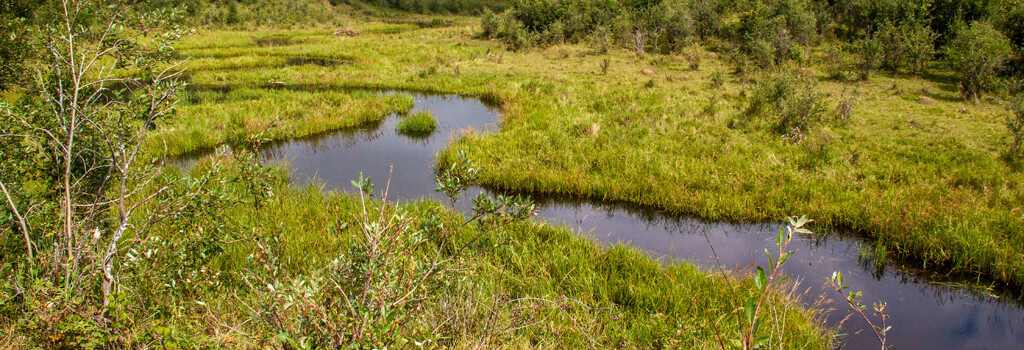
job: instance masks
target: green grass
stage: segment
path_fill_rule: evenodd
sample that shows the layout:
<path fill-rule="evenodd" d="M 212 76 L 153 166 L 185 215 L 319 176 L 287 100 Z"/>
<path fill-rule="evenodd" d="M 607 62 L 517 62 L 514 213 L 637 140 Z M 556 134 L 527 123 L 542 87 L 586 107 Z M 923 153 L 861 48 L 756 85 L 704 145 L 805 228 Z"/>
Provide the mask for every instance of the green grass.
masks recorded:
<path fill-rule="evenodd" d="M 656 261 L 640 251 L 623 246 L 603 247 L 564 228 L 528 221 L 500 228 L 472 241 L 479 233 L 477 224 L 466 226 L 450 239 L 455 245 L 470 244 L 456 262 L 454 273 L 444 275 L 443 285 L 422 308 L 415 311 L 414 321 L 399 332 L 401 338 L 423 339 L 433 334 L 447 348 L 566 348 L 597 347 L 718 349 L 716 331 L 729 340 L 738 328 L 736 317 L 724 317 L 741 305 L 731 295 L 721 276 L 686 263 Z M 258 209 L 246 202 L 223 202 L 224 198 L 245 198 L 242 182 L 214 182 L 209 185 L 211 203 L 195 204 L 203 209 L 191 216 L 172 218 L 148 234 L 137 250 L 155 254 L 126 267 L 125 273 L 168 274 L 126 281 L 150 310 L 163 310 L 155 320 L 139 320 L 180 331 L 177 342 L 194 346 L 240 346 L 249 342 L 232 332 L 214 333 L 199 331 L 214 326 L 186 310 L 201 310 L 251 336 L 271 340 L 277 333 L 258 320 L 243 322 L 252 315 L 246 306 L 259 307 L 262 299 L 238 276 L 261 267 L 251 256 L 256 251 L 251 236 L 268 243 L 279 239 L 280 266 L 275 275 L 285 287 L 293 281 L 310 281 L 310 275 L 324 267 L 358 241 L 358 213 L 362 205 L 357 196 L 323 191 L 316 185 L 297 187 L 288 185 L 286 169 L 271 171 L 270 190 L 274 195 Z M 789 348 L 829 349 L 832 335 L 820 327 L 815 315 L 773 291 L 762 317 L 773 344 Z M 433 212 L 444 219 L 462 216 L 433 201 L 421 201 L 404 205 L 410 217 L 422 218 Z M 203 237 L 227 234 L 222 253 L 209 260 Z M 754 293 L 750 279 L 740 279 L 738 288 L 741 298 Z M 237 169 L 229 158 L 220 164 L 229 178 Z M 187 246 L 162 243 L 191 237 Z M 433 255 L 417 251 L 417 261 L 428 261 Z M 190 275 L 176 275 L 183 265 L 189 266 Z M 206 162 L 193 169 L 194 174 L 206 168 Z M 204 227 L 206 231 L 191 229 L 181 231 L 182 227 Z M 371 213 L 380 207 L 371 203 Z"/>
<path fill-rule="evenodd" d="M 161 129 L 151 141 L 157 147 L 166 145 L 168 154 L 175 155 L 209 147 L 219 144 L 245 141 L 246 137 L 268 130 L 267 136 L 276 139 L 311 135 L 367 123 L 379 122 L 386 116 L 393 113 L 403 113 L 412 108 L 413 102 L 410 97 L 399 95 L 379 95 L 373 91 L 307 91 L 271 88 L 221 86 L 200 86 L 183 93 L 183 103 L 177 107 L 177 114 L 168 121 L 172 126 Z"/>
<path fill-rule="evenodd" d="M 403 118 L 396 124 L 396 131 L 401 134 L 417 137 L 423 137 L 428 136 L 435 131 L 437 122 L 435 118 L 428 112 L 417 112 Z"/>
<path fill-rule="evenodd" d="M 406 97 L 381 96 L 374 91 L 391 89 L 459 93 L 503 105 L 504 134 L 524 125 L 524 106 L 544 100 L 530 95 L 555 91 L 553 83 L 538 83 L 531 77 L 518 84 L 515 73 L 496 73 L 513 56 L 496 50 L 500 56 L 485 56 L 487 43 L 471 39 L 472 29 L 455 27 L 421 29 L 339 38 L 324 30 L 246 33 L 225 31 L 204 32 L 187 40 L 181 50 L 190 57 L 189 90 L 184 94 L 176 115 L 154 133 L 154 147 L 165 146 L 171 155 L 241 140 L 267 129 L 270 140 L 297 137 L 375 121 L 390 113 L 407 111 L 413 102 Z M 657 261 L 634 249 L 621 246 L 605 248 L 566 229 L 538 223 L 523 223 L 492 233 L 476 243 L 458 264 L 459 276 L 417 316 L 424 324 L 444 324 L 445 343 L 454 348 L 471 348 L 483 339 L 484 347 L 579 348 L 595 342 L 604 346 L 717 348 L 716 326 L 726 339 L 736 336 L 736 317 L 725 317 L 739 306 L 721 277 L 687 263 Z M 210 203 L 196 204 L 210 213 L 185 218 L 185 228 L 170 222 L 152 235 L 185 239 L 188 235 L 227 234 L 233 241 L 243 237 L 280 238 L 290 277 L 308 275 L 343 252 L 355 240 L 354 231 L 337 232 L 340 223 L 351 221 L 360 204 L 350 195 L 321 192 L 317 186 L 289 187 L 284 169 L 276 173 L 270 201 L 257 211 L 245 205 L 223 205 L 218 198 L 232 198 L 220 190 L 211 192 Z M 157 323 L 174 325 L 175 329 L 199 329 L 210 326 L 180 312 L 196 308 L 194 300 L 202 300 L 223 323 L 241 324 L 250 314 L 236 298 L 258 306 L 256 296 L 240 292 L 248 288 L 234 275 L 248 268 L 253 245 L 246 240 L 226 246 L 223 254 L 198 271 L 216 282 L 173 287 L 161 284 L 146 287 L 146 281 L 179 281 L 181 276 L 155 277 L 136 281 L 135 290 L 152 291 L 152 308 L 166 311 Z M 832 337 L 812 312 L 785 297 L 772 296 L 764 323 L 782 327 L 772 332 L 773 341 L 797 348 L 828 348 Z M 194 337 L 182 343 L 236 345 L 240 340 L 233 334 Z M 141 270 L 151 272 L 178 271 L 175 261 L 193 261 L 175 256 L 149 259 L 155 265 Z M 454 214 L 432 202 L 418 202 L 407 206 L 416 218 L 427 212 Z M 275 332 L 253 321 L 243 328 L 248 333 L 271 338 Z M 346 62 L 342 64 L 288 64 L 309 57 Z M 539 319 L 547 320 L 511 333 L 483 327 L 490 322 L 499 330 L 522 326 Z M 739 298 L 754 293 L 751 281 L 742 279 Z M 476 235 L 472 226 L 453 239 L 462 241 Z M 403 336 L 423 336 L 421 328 L 402 329 Z M 272 37 L 275 45 L 260 45 L 253 37 Z M 463 148 L 481 140 L 470 138 L 458 145 Z M 572 95 L 558 94 L 557 99 L 568 102 Z M 556 301 L 560 309 L 535 299 Z M 239 186 L 227 181 L 214 186 Z M 383 24 L 368 23 L 366 28 L 377 28 Z M 488 179 L 496 170 L 486 169 Z M 563 117 L 552 113 L 551 121 Z M 165 246 L 165 254 L 176 251 Z M 197 238 L 184 242 L 205 242 Z M 521 298 L 528 300 L 503 304 Z"/>
<path fill-rule="evenodd" d="M 293 37 L 302 44 L 285 47 L 230 46 L 249 41 L 250 33 L 211 30 L 189 38 L 183 52 L 193 56 L 193 84 L 214 84 L 225 81 L 254 87 L 271 80 L 324 90 L 360 87 L 456 93 L 500 103 L 504 112 L 500 134 L 465 136 L 454 145 L 486 168 L 482 182 L 501 188 L 628 201 L 717 220 L 775 220 L 788 214 L 807 214 L 822 225 L 846 228 L 868 235 L 895 256 L 916 259 L 924 265 L 960 273 L 986 275 L 1015 285 L 1024 281 L 1024 226 L 1015 210 L 1024 200 L 1022 162 L 1003 157 L 1011 139 L 1002 124 L 1004 111 L 999 100 L 977 104 L 962 102 L 950 76 L 937 64 L 925 78 L 878 74 L 868 81 L 846 85 L 826 78 L 824 73 L 811 67 L 802 70 L 819 80 L 818 89 L 834 100 L 847 88 L 856 98 L 852 119 L 844 126 L 824 126 L 811 130 L 807 140 L 798 144 L 778 136 L 765 121 L 740 122 L 752 88 L 751 77 L 734 75 L 729 65 L 709 54 L 696 72 L 682 56 L 655 56 L 639 61 L 626 50 L 614 50 L 603 56 L 584 46 L 560 46 L 516 53 L 504 51 L 494 42 L 478 40 L 471 20 L 461 21 L 470 25 L 360 35 L 354 38 L 336 38 L 327 29 L 265 33 Z M 352 63 L 330 67 L 308 65 L 280 67 L 279 62 L 291 56 L 346 57 Z M 722 87 L 712 88 L 710 80 L 719 72 L 725 72 Z M 918 96 L 932 97 L 934 104 L 917 103 Z M 352 28 L 374 28 L 382 25 L 368 22 Z M 604 59 L 610 61 L 606 75 L 600 69 Z"/>

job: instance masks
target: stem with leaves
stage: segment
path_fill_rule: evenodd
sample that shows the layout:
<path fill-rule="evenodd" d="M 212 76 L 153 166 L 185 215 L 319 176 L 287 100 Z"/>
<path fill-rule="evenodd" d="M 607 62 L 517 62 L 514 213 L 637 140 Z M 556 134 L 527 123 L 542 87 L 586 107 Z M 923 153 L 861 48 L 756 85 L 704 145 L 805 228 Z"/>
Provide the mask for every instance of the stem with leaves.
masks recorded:
<path fill-rule="evenodd" d="M 885 313 L 886 303 L 882 302 L 877 302 L 872 305 L 875 314 L 879 319 L 879 326 L 872 322 L 864 311 L 868 308 L 858 299 L 862 296 L 862 292 L 843 292 L 851 287 L 844 284 L 843 274 L 836 270 L 826 284 L 831 287 L 835 292 L 840 294 L 849 306 L 849 310 L 860 316 L 871 328 L 880 345 L 882 350 L 886 350 L 886 340 L 887 332 L 892 328 L 886 324 L 889 315 Z"/>

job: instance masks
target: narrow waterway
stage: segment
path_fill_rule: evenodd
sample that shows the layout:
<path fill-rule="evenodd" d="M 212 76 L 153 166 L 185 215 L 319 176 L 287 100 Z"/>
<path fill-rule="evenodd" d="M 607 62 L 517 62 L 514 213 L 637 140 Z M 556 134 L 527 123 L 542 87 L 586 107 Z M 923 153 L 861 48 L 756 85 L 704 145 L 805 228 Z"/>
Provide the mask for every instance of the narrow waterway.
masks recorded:
<path fill-rule="evenodd" d="M 810 291 L 805 298 L 810 302 L 826 290 L 821 288 L 834 271 L 843 271 L 846 283 L 855 291 L 863 291 L 863 302 L 885 301 L 890 317 L 889 344 L 898 349 L 1018 349 L 1024 345 L 1024 310 L 1020 302 L 969 291 L 954 285 L 930 280 L 927 270 L 909 273 L 890 265 L 879 266 L 861 253 L 861 241 L 858 237 L 830 234 L 823 237 L 798 237 L 790 248 L 799 250 L 783 268 Z M 292 169 L 294 182 L 316 181 L 332 189 L 350 190 L 350 182 L 361 173 L 372 178 L 380 190 L 390 176 L 389 199 L 441 198 L 435 192 L 433 168 L 435 153 L 468 128 L 484 132 L 496 132 L 499 128 L 499 111 L 471 98 L 410 94 L 415 100 L 415 110 L 431 111 L 439 123 L 437 131 L 428 138 L 412 139 L 394 133 L 397 116 L 390 116 L 381 123 L 319 136 L 283 142 L 268 146 L 263 152 L 268 161 L 282 161 Z M 713 248 L 721 265 L 729 268 L 768 264 L 763 252 L 765 248 L 773 251 L 780 224 L 741 224 L 714 222 L 670 215 L 660 211 L 613 203 L 603 203 L 551 197 L 534 197 L 540 208 L 537 219 L 566 226 L 606 244 L 625 243 L 660 257 L 687 260 L 708 268 L 716 265 Z M 872 332 L 858 319 L 849 319 L 842 328 L 847 349 L 878 349 Z M 826 304 L 828 322 L 834 325 L 849 314 L 844 303 Z M 475 196 L 479 188 L 466 195 Z"/>

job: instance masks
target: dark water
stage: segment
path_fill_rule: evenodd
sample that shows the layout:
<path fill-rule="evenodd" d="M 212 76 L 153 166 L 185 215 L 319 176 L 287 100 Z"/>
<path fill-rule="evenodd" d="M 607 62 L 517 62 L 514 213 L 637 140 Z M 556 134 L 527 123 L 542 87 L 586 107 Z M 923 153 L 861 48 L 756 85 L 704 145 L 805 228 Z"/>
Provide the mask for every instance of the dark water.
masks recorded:
<path fill-rule="evenodd" d="M 886 301 L 890 320 L 889 344 L 898 349 L 1024 349 L 1024 320 L 1021 303 L 981 294 L 928 280 L 926 270 L 908 274 L 893 266 L 876 267 L 870 258 L 861 258 L 859 238 L 840 235 L 822 237 L 797 237 L 789 248 L 799 250 L 784 267 L 784 271 L 800 282 L 803 290 L 810 288 L 805 300 L 812 301 L 826 291 L 822 287 L 834 271 L 843 271 L 846 283 L 855 291 L 862 291 L 865 304 Z M 452 96 L 429 96 L 413 94 L 416 110 L 430 110 L 439 122 L 437 131 L 427 139 L 411 139 L 394 133 L 395 115 L 381 123 L 318 137 L 295 140 L 270 146 L 263 153 L 269 160 L 289 163 L 295 182 L 317 181 L 332 189 L 349 190 L 360 172 L 372 178 L 378 191 L 384 190 L 390 174 L 389 199 L 412 200 L 420 198 L 441 198 L 434 191 L 433 170 L 434 154 L 469 127 L 478 131 L 496 132 L 499 122 L 498 111 L 476 100 Z M 604 243 L 626 243 L 659 256 L 688 260 L 706 267 L 715 266 L 715 260 L 708 240 L 725 268 L 768 265 L 763 249 L 773 250 L 780 224 L 740 224 L 708 222 L 625 205 L 545 197 L 535 199 L 540 204 L 539 219 L 565 225 Z M 879 349 L 873 334 L 860 319 L 850 319 L 840 331 L 851 334 L 844 338 L 848 349 Z M 827 313 L 828 322 L 834 325 L 848 314 L 845 303 L 825 304 L 832 310 Z"/>

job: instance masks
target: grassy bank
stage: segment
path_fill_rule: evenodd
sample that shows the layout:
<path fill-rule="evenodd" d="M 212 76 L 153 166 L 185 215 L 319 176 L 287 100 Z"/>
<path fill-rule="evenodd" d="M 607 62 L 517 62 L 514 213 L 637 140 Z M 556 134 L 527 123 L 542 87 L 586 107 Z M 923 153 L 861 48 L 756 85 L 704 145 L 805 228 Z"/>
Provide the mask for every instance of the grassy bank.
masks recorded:
<path fill-rule="evenodd" d="M 10 167 L 17 202 L 0 181 L 13 216 L 4 215 L 5 238 L 3 268 L 10 280 L 0 290 L 8 298 L 0 306 L 1 347 L 88 348 L 184 347 L 273 348 L 723 348 L 739 342 L 791 348 L 830 349 L 833 335 L 791 295 L 799 286 L 766 282 L 763 272 L 752 279 L 737 271 L 730 278 L 678 262 L 660 262 L 630 247 L 602 247 L 565 229 L 525 220 L 533 206 L 479 198 L 475 203 L 483 214 L 469 218 L 431 201 L 400 205 L 371 197 L 370 183 L 359 181 L 359 195 L 324 192 L 322 186 L 292 187 L 287 170 L 263 166 L 247 146 L 380 121 L 387 114 L 409 111 L 412 101 L 407 97 L 381 95 L 376 90 L 397 88 L 472 94 L 491 101 L 510 101 L 492 88 L 463 89 L 429 83 L 443 76 L 461 77 L 460 66 L 450 64 L 424 35 L 407 63 L 388 61 L 367 48 L 342 54 L 353 47 L 325 47 L 354 36 L 319 30 L 285 33 L 212 32 L 185 45 L 185 53 L 194 56 L 174 115 L 163 118 L 178 84 L 138 79 L 139 88 L 103 102 L 114 110 L 78 105 L 79 90 L 61 92 L 50 112 L 32 108 L 4 110 L 4 125 L 48 135 L 38 139 L 4 130 L 3 146 Z M 180 154 L 225 143 L 241 146 L 193 164 L 187 177 L 177 168 L 154 169 L 135 158 L 141 148 L 156 156 Z M 382 39 L 420 33 L 419 23 L 372 23 L 358 27 L 357 37 Z M 449 195 L 475 183 L 476 167 L 463 157 L 438 184 Z M 51 168 L 44 148 L 63 149 L 64 173 L 37 176 Z M 434 65 L 394 75 L 429 56 Z M 475 57 L 480 48 L 460 43 L 452 48 Z M 36 209 L 26 221 L 17 210 L 23 201 Z M 390 50 L 411 50 L 391 43 L 377 43 Z M 78 27 L 66 9 L 66 28 Z M 441 21 L 436 29 L 462 31 Z M 338 76 L 338 72 L 355 73 L 359 80 Z M 59 54 L 54 76 L 62 77 Z M 64 215 L 62 230 L 53 217 Z M 119 53 L 142 51 L 131 45 Z M 411 78 L 403 86 L 394 77 Z M 65 131 L 67 143 L 55 135 Z M 89 4 L 115 11 L 122 8 Z"/>
<path fill-rule="evenodd" d="M 168 219 L 136 240 L 121 273 L 131 277 L 122 283 L 132 294 L 113 308 L 129 316 L 141 311 L 151 317 L 126 317 L 121 327 L 134 330 L 127 344 L 159 341 L 172 347 L 249 346 L 288 344 L 287 338 L 318 345 L 327 339 L 314 336 L 319 331 L 337 325 L 335 337 L 349 337 L 354 326 L 334 323 L 345 310 L 327 306 L 343 296 L 332 293 L 332 283 L 346 283 L 336 266 L 359 261 L 366 243 L 359 228 L 396 212 L 411 220 L 410 240 L 421 233 L 430 237 L 425 244 L 403 252 L 404 262 L 381 267 L 389 273 L 416 271 L 434 260 L 432 247 L 466 247 L 440 250 L 451 268 L 423 287 L 422 300 L 395 308 L 390 316 L 407 321 L 373 325 L 372 330 L 406 347 L 418 343 L 427 348 L 665 348 L 718 349 L 720 336 L 727 342 L 738 337 L 738 317 L 731 316 L 748 295 L 757 295 L 751 279 L 734 280 L 731 288 L 720 275 L 685 263 L 657 261 L 634 249 L 622 246 L 604 247 L 563 228 L 528 221 L 496 226 L 486 221 L 462 226 L 450 236 L 430 236 L 426 227 L 434 220 L 457 223 L 464 217 L 435 202 L 423 201 L 401 206 L 377 200 L 362 202 L 357 195 L 323 192 L 316 184 L 300 187 L 289 186 L 285 169 L 264 171 L 260 176 L 243 175 L 246 167 L 233 158 L 223 157 L 197 165 L 191 172 L 198 178 L 213 166 L 215 178 L 240 180 L 206 182 L 203 188 L 209 195 L 198 198 L 184 215 Z M 812 313 L 800 307 L 780 288 L 771 292 L 760 317 L 767 343 L 788 348 L 829 349 L 832 339 Z M 252 201 L 252 183 L 262 183 L 268 196 Z M 71 330 L 56 332 L 65 341 L 87 339 Z M 358 343 L 369 346 L 377 339 L 369 336 Z M 370 213 L 367 220 L 361 214 L 364 207 Z M 403 281 L 387 283 L 393 289 Z M 729 290 L 737 289 L 738 301 Z M 401 294 L 411 290 L 395 288 Z"/>
<path fill-rule="evenodd" d="M 258 87 L 268 81 L 281 82 L 283 87 L 311 91 L 333 91 L 355 87 L 437 91 L 481 97 L 502 103 L 504 114 L 501 134 L 464 138 L 455 145 L 486 167 L 483 183 L 511 189 L 628 201 L 714 219 L 739 220 L 771 220 L 792 213 L 806 213 L 822 224 L 848 228 L 867 234 L 894 254 L 959 273 L 984 274 L 1016 285 L 1024 281 L 1023 235 L 1018 206 L 1024 200 L 1020 161 L 1003 156 L 1010 139 L 1002 124 L 1004 111 L 998 98 L 976 104 L 963 102 L 951 77 L 936 65 L 925 78 L 879 75 L 860 83 L 841 83 L 827 78 L 813 63 L 799 70 L 814 79 L 832 107 L 842 95 L 853 97 L 853 114 L 844 124 L 817 127 L 800 143 L 779 137 L 767 122 L 745 117 L 755 75 L 738 74 L 708 51 L 696 71 L 683 56 L 654 56 L 640 61 L 624 50 L 600 54 L 585 46 L 560 46 L 518 53 L 502 51 L 497 43 L 474 39 L 477 30 L 472 19 L 461 20 L 464 25 L 444 28 L 380 30 L 394 25 L 370 22 L 354 28 L 362 34 L 355 37 L 334 37 L 329 30 L 259 33 L 294 38 L 292 45 L 280 47 L 258 47 L 249 32 L 205 32 L 190 39 L 182 52 L 193 57 L 192 84 L 211 85 L 226 81 Z M 333 66 L 309 65 L 281 68 L 273 53 L 346 59 L 352 63 Z M 215 67 L 246 62 L 263 68 L 225 71 Z"/>

